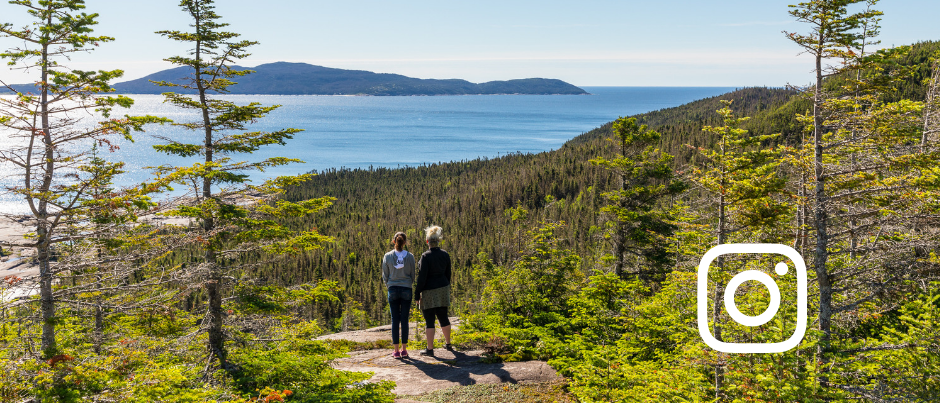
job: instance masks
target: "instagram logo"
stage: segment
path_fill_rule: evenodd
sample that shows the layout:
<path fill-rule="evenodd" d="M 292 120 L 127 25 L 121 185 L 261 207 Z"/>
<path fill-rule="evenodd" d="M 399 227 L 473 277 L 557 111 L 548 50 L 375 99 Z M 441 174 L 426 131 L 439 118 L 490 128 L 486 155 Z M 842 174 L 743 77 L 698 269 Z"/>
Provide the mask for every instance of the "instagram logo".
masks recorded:
<path fill-rule="evenodd" d="M 784 245 L 776 244 L 723 244 L 713 248 L 706 253 L 700 262 L 697 279 L 697 316 L 699 332 L 704 342 L 714 350 L 729 353 L 777 353 L 787 351 L 797 346 L 804 337 L 807 324 L 807 276 L 805 262 L 796 250 Z M 793 335 L 785 341 L 774 343 L 730 343 L 717 340 L 709 329 L 708 302 L 708 277 L 710 266 L 721 255 L 741 255 L 744 254 L 770 254 L 777 255 L 787 259 L 779 259 L 773 269 L 778 276 L 795 275 L 797 287 L 797 321 Z M 731 319 L 747 327 L 754 327 L 762 325 L 774 318 L 780 308 L 781 298 L 779 287 L 771 276 L 761 271 L 749 270 L 737 274 L 728 283 L 724 291 L 724 307 Z M 758 281 L 769 290 L 770 300 L 767 309 L 757 316 L 748 316 L 738 309 L 734 297 L 738 288 L 746 281 Z M 791 267 L 784 260 L 788 260 L 796 267 Z"/>

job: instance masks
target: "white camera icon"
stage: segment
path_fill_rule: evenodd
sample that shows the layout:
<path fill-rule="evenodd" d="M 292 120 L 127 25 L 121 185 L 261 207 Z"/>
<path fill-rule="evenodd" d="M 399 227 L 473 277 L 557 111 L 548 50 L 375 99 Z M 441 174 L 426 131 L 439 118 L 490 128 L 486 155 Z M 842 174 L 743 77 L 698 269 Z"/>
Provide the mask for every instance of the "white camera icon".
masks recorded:
<path fill-rule="evenodd" d="M 805 334 L 807 323 L 807 275 L 805 262 L 797 251 L 790 247 L 779 244 L 723 244 L 710 249 L 703 257 L 698 268 L 697 285 L 697 315 L 699 333 L 705 343 L 714 350 L 729 353 L 778 353 L 787 351 L 797 346 L 802 340 Z M 797 282 L 797 321 L 795 330 L 792 336 L 783 342 L 771 343 L 728 343 L 717 340 L 709 330 L 708 313 L 708 276 L 710 265 L 719 256 L 730 254 L 774 254 L 786 257 L 793 263 Z M 754 270 L 748 270 L 735 275 L 728 283 L 725 289 L 724 306 L 731 319 L 745 326 L 752 327 L 759 326 L 771 320 L 779 310 L 781 296 L 776 282 L 766 273 Z M 770 291 L 770 303 L 766 310 L 758 316 L 749 316 L 740 312 L 733 298 L 740 284 L 750 280 L 761 282 Z M 789 266 L 784 262 L 778 262 L 774 268 L 778 275 L 786 275 L 789 271 Z"/>

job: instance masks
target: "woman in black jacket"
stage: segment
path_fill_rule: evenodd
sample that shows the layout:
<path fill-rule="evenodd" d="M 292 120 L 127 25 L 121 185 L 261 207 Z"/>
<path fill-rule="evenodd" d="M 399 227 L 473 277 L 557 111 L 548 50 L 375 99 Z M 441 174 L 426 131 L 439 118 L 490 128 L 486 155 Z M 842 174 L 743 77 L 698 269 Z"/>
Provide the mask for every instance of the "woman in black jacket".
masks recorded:
<path fill-rule="evenodd" d="M 435 316 L 440 323 L 445 340 L 445 349 L 452 351 L 451 340 L 451 328 L 448 316 L 448 308 L 450 304 L 451 261 L 448 253 L 439 247 L 442 240 L 442 228 L 438 226 L 432 226 L 425 229 L 426 235 L 426 240 L 429 250 L 422 254 L 417 265 L 418 274 L 415 286 L 415 297 L 426 321 L 426 333 L 427 349 L 419 354 L 429 356 L 434 356 L 433 343 L 435 335 Z"/>

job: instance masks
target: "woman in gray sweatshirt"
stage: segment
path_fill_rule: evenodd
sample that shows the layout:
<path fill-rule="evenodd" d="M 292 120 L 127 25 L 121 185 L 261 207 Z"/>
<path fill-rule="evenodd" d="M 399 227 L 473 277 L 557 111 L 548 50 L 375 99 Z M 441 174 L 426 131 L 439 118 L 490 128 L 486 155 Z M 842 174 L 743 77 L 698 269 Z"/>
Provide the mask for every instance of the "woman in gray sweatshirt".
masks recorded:
<path fill-rule="evenodd" d="M 392 321 L 392 340 L 395 350 L 393 357 L 398 358 L 408 357 L 407 347 L 409 332 L 408 324 L 412 298 L 412 286 L 414 282 L 415 266 L 415 257 L 409 252 L 403 249 L 408 241 L 404 232 L 397 232 L 392 239 L 394 249 L 385 254 L 382 260 L 381 267 L 383 281 L 387 288 Z"/>

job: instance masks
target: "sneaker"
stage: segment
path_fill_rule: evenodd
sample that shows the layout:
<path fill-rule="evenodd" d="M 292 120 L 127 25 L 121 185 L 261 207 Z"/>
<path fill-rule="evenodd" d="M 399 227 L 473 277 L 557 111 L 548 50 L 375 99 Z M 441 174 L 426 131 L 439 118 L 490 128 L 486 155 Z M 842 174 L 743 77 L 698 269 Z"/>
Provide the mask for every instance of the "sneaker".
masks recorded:
<path fill-rule="evenodd" d="M 392 356 L 394 357 L 392 358 L 401 358 L 401 355 L 399 351 L 395 351 Z"/>
<path fill-rule="evenodd" d="M 444 349 L 448 350 L 449 351 L 454 352 L 455 350 L 452 344 L 448 343 L 444 345 Z"/>
<path fill-rule="evenodd" d="M 434 350 L 432 349 L 428 349 L 421 351 L 419 354 L 423 356 L 427 356 L 434 357 Z"/>
<path fill-rule="evenodd" d="M 400 354 L 400 357 L 403 358 L 408 358 L 409 356 L 407 350 L 402 350 Z"/>

